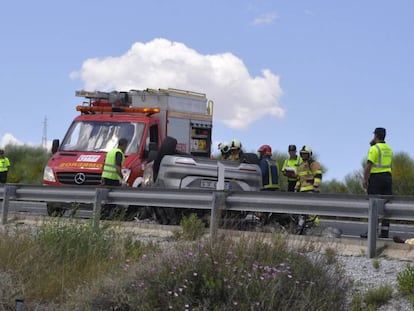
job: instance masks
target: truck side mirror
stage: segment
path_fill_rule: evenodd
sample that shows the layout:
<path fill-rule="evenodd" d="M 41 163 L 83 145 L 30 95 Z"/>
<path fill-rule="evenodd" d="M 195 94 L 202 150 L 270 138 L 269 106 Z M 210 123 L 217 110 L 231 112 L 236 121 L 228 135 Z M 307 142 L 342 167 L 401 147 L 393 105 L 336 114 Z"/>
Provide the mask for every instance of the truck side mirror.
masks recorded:
<path fill-rule="evenodd" d="M 55 154 L 57 151 L 59 147 L 59 139 L 54 139 L 52 142 L 52 146 L 51 150 L 52 154 Z"/>

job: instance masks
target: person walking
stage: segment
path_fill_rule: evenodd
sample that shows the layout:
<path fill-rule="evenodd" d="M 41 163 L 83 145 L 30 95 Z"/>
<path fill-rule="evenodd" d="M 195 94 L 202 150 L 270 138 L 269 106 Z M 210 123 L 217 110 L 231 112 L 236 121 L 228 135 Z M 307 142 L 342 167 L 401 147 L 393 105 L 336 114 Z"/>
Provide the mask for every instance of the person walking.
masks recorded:
<path fill-rule="evenodd" d="M 298 180 L 298 176 L 297 174 L 299 167 L 303 162 L 302 158 L 297 155 L 297 150 L 296 145 L 289 145 L 288 148 L 289 158 L 285 159 L 285 160 L 282 166 L 282 174 L 286 177 L 287 177 L 288 184 L 287 191 L 290 192 L 294 192 L 296 184 Z"/>
<path fill-rule="evenodd" d="M 124 153 L 128 144 L 127 139 L 121 138 L 118 143 L 118 147 L 111 150 L 107 153 L 104 164 L 102 174 L 102 183 L 107 186 L 121 186 L 123 177 L 122 172 L 122 168 L 125 158 Z"/>
<path fill-rule="evenodd" d="M 7 178 L 8 172 L 10 165 L 10 160 L 5 156 L 5 152 L 4 149 L 0 149 L 0 184 L 4 184 L 7 182 Z"/>
<path fill-rule="evenodd" d="M 393 152 L 391 146 L 385 142 L 386 132 L 386 128 L 378 127 L 373 131 L 374 137 L 370 143 L 371 147 L 369 149 L 366 163 L 364 169 L 364 175 L 362 183 L 363 188 L 366 189 L 368 195 L 392 195 L 392 162 Z M 389 238 L 389 220 L 383 218 L 381 225 L 381 229 L 380 238 Z M 360 235 L 363 239 L 367 237 L 367 232 Z"/>
<path fill-rule="evenodd" d="M 270 191 L 274 191 L 279 190 L 278 171 L 278 167 L 276 161 L 272 159 L 272 148 L 268 145 L 263 145 L 258 149 L 259 157 L 259 165 L 261 169 L 262 175 L 262 190 Z"/>

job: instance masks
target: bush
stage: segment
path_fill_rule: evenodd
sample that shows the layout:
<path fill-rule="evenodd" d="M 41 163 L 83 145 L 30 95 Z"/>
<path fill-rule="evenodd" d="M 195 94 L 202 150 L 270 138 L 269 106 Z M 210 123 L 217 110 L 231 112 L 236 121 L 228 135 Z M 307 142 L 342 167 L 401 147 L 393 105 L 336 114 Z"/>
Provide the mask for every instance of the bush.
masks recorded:
<path fill-rule="evenodd" d="M 375 307 L 383 305 L 387 303 L 392 297 L 392 291 L 391 287 L 387 285 L 388 286 L 380 286 L 379 288 L 373 289 L 368 290 L 366 294 L 364 299 L 365 303 L 369 306 L 375 306 Z"/>
<path fill-rule="evenodd" d="M 109 310 L 120 308 L 134 310 L 315 310 L 345 310 L 346 294 L 349 284 L 337 266 L 329 266 L 320 258 L 312 258 L 303 254 L 287 250 L 285 244 L 275 239 L 270 244 L 258 238 L 234 241 L 222 237 L 219 242 L 201 241 L 193 243 L 179 243 L 161 253 L 147 254 L 121 274 L 120 271 L 116 271 L 115 276 L 108 277 L 109 283 L 100 281 L 92 291 L 74 294 L 66 309 Z"/>
<path fill-rule="evenodd" d="M 414 266 L 410 265 L 407 265 L 406 269 L 401 272 L 397 275 L 397 280 L 399 287 L 400 291 L 403 295 L 412 296 L 414 295 Z"/>

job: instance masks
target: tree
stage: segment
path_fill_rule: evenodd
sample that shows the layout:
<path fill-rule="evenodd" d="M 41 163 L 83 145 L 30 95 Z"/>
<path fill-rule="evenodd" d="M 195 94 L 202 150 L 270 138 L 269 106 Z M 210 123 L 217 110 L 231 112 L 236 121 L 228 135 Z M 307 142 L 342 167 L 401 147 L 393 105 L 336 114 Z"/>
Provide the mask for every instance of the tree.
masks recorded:
<path fill-rule="evenodd" d="M 47 150 L 41 147 L 33 147 L 25 145 L 6 145 L 5 150 L 6 155 L 10 159 L 11 165 L 8 176 L 8 183 L 38 184 L 41 184 L 43 179 L 43 172 L 50 155 Z"/>

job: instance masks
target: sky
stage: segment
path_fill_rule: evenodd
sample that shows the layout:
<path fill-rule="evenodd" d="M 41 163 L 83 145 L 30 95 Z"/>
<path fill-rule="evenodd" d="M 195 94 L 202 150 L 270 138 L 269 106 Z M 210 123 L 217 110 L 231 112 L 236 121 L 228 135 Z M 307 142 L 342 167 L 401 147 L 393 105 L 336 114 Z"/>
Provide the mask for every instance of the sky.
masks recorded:
<path fill-rule="evenodd" d="M 0 88 L 1 92 L 0 147 L 10 144 L 42 145 L 43 140 L 62 139 L 76 113 L 75 106 L 81 104 L 83 98 L 75 97 L 75 90 L 102 91 L 159 88 L 176 88 L 204 93 L 214 102 L 213 131 L 213 152 L 217 153 L 217 143 L 238 138 L 246 152 L 256 152 L 259 146 L 266 144 L 287 157 L 288 144 L 309 145 L 325 169 L 323 180 L 343 181 L 346 176 L 360 170 L 376 127 L 387 128 L 386 140 L 395 152 L 404 152 L 414 158 L 414 143 L 410 140 L 409 131 L 414 115 L 414 0 L 323 1 L 319 0 L 149 0 L 85 0 L 57 1 L 47 0 L 29 1 L 16 0 L 2 2 L 0 13 Z"/>

